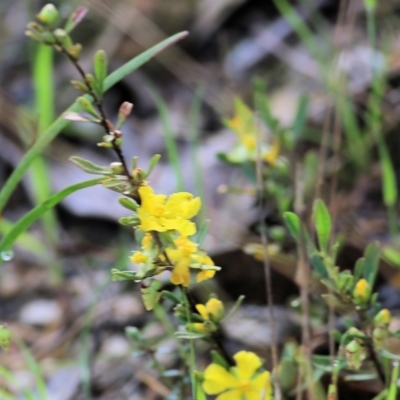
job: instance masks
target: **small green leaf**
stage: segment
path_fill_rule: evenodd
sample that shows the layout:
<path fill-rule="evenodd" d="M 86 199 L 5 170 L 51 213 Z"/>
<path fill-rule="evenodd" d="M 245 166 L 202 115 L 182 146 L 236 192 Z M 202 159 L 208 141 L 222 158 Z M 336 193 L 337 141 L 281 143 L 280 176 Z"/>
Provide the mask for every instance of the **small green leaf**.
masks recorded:
<path fill-rule="evenodd" d="M 204 338 L 208 336 L 209 335 L 204 334 L 188 332 L 175 332 L 174 336 L 180 339 L 184 339 L 191 340 Z"/>
<path fill-rule="evenodd" d="M 400 251 L 392 247 L 384 247 L 382 250 L 382 255 L 386 261 L 393 265 L 393 266 L 400 267 Z"/>
<path fill-rule="evenodd" d="M 106 167 L 102 167 L 95 164 L 88 160 L 86 160 L 76 156 L 74 156 L 69 159 L 71 161 L 84 171 L 92 174 L 103 175 L 107 175 L 113 173 L 110 169 Z"/>
<path fill-rule="evenodd" d="M 196 387 L 196 400 L 207 400 L 207 397 L 200 383 L 201 382 L 197 382 Z M 197 381 L 198 380 L 197 377 L 195 377 L 193 378 Z"/>
<path fill-rule="evenodd" d="M 381 143 L 378 148 L 379 148 L 380 159 L 382 167 L 382 186 L 384 203 L 388 207 L 394 206 L 396 204 L 398 197 L 396 178 L 396 176 L 393 164 L 386 146 L 384 143 Z"/>
<path fill-rule="evenodd" d="M 161 293 L 160 291 L 162 284 L 158 280 L 152 279 L 147 279 L 141 283 L 141 289 L 140 289 L 142 296 L 143 301 L 146 309 L 148 311 L 152 310 L 158 303 L 161 297 Z"/>
<path fill-rule="evenodd" d="M 365 258 L 362 258 L 358 259 L 355 266 L 353 276 L 354 274 L 354 282 L 358 282 L 361 278 L 363 275 L 364 268 L 365 262 Z"/>
<path fill-rule="evenodd" d="M 315 224 L 319 245 L 321 251 L 326 252 L 328 251 L 328 247 L 331 230 L 332 226 L 331 219 L 329 212 L 325 204 L 321 199 L 317 199 L 314 203 L 313 208 L 313 217 Z"/>
<path fill-rule="evenodd" d="M 151 173 L 157 164 L 161 157 L 161 155 L 160 154 L 156 154 L 151 158 L 148 169 L 145 173 L 145 178 L 147 178 Z"/>
<path fill-rule="evenodd" d="M 380 252 L 380 246 L 378 242 L 374 242 L 369 245 L 366 249 L 364 254 L 365 262 L 364 260 L 363 276 L 367 281 L 371 288 L 374 286 L 375 281 L 379 266 Z"/>
<path fill-rule="evenodd" d="M 283 216 L 290 233 L 296 241 L 300 241 L 300 236 L 301 222 L 299 218 L 295 213 L 291 212 L 285 212 Z"/>
<path fill-rule="evenodd" d="M 66 197 L 71 194 L 79 190 L 99 184 L 102 178 L 98 178 L 75 184 L 70 186 L 53 195 L 43 203 L 37 206 L 23 216 L 3 238 L 0 244 L 0 253 L 11 249 L 16 239 L 24 232 L 38 219 L 46 212 L 54 207 Z"/>
<path fill-rule="evenodd" d="M 129 210 L 136 212 L 138 210 L 139 206 L 139 204 L 134 200 L 129 198 L 123 197 L 121 198 L 119 198 L 118 201 L 121 205 Z"/>
<path fill-rule="evenodd" d="M 207 235 L 210 223 L 210 220 L 204 220 L 201 224 L 195 236 L 195 241 L 200 247 L 202 246 Z"/>
<path fill-rule="evenodd" d="M 103 93 L 103 87 L 104 81 L 107 75 L 108 65 L 107 57 L 105 51 L 103 50 L 98 50 L 95 55 L 94 58 L 94 74 L 96 82 L 95 87 L 96 85 L 96 91 L 100 98 L 102 97 Z"/>
<path fill-rule="evenodd" d="M 330 279 L 330 276 L 327 268 L 321 257 L 317 254 L 314 254 L 311 258 L 311 263 L 315 271 L 316 271 L 320 278 L 328 280 Z"/>

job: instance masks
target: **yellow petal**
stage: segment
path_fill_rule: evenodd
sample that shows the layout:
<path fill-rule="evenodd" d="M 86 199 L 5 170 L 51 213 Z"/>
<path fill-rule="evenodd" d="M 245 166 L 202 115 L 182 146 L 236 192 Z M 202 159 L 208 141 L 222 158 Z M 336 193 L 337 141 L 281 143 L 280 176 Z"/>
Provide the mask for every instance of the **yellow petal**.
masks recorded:
<path fill-rule="evenodd" d="M 197 282 L 201 282 L 205 280 L 210 279 L 214 277 L 216 271 L 210 270 L 206 270 L 208 271 L 202 271 L 197 274 L 196 279 Z"/>
<path fill-rule="evenodd" d="M 211 298 L 206 304 L 206 308 L 208 315 L 212 315 L 214 318 L 214 322 L 218 322 L 222 317 L 224 312 L 224 307 L 223 303 L 219 300 L 215 298 Z"/>
<path fill-rule="evenodd" d="M 186 219 L 190 219 L 197 215 L 201 207 L 201 201 L 200 197 L 196 197 L 191 201 L 186 204 L 182 214 L 182 217 Z"/>
<path fill-rule="evenodd" d="M 254 375 L 256 371 L 262 364 L 260 358 L 255 354 L 251 352 L 245 351 L 240 351 L 233 356 L 237 364 L 237 368 L 239 380 L 244 381 L 250 380 L 250 378 Z"/>
<path fill-rule="evenodd" d="M 267 162 L 271 165 L 275 165 L 277 159 L 279 155 L 280 147 L 279 141 L 275 139 L 269 151 L 265 154 L 263 158 Z"/>
<path fill-rule="evenodd" d="M 171 282 L 176 285 L 182 285 L 186 287 L 188 287 L 190 283 L 190 273 L 189 268 L 186 262 L 178 262 L 175 266 L 172 272 L 171 277 Z"/>
<path fill-rule="evenodd" d="M 269 389 L 271 392 L 270 372 L 266 371 L 257 376 L 251 381 L 251 385 L 253 389 L 260 389 L 258 390 L 265 389 Z"/>
<path fill-rule="evenodd" d="M 245 392 L 245 396 L 244 394 L 246 400 L 257 400 L 266 399 L 268 398 L 262 397 L 262 393 L 261 391 L 257 391 L 251 390 L 253 391 L 249 391 Z"/>
<path fill-rule="evenodd" d="M 236 378 L 221 366 L 217 364 L 210 364 L 204 372 L 204 377 L 203 388 L 206 393 L 211 395 L 219 393 L 231 388 L 235 387 L 238 383 Z"/>
<path fill-rule="evenodd" d="M 209 320 L 209 316 L 207 310 L 206 311 L 206 306 L 202 304 L 198 304 L 195 306 L 197 310 L 201 316 L 204 320 Z"/>
<path fill-rule="evenodd" d="M 230 390 L 226 392 L 219 395 L 216 399 L 217 400 L 242 400 L 242 393 L 240 390 L 234 389 L 235 390 Z M 256 399 L 259 400 L 261 399 Z"/>

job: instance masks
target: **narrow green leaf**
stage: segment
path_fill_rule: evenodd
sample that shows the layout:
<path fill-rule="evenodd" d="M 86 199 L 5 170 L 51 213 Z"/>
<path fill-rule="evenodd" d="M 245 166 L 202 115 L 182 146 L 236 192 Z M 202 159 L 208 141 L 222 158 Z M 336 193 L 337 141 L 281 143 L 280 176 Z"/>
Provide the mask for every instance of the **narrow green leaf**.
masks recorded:
<path fill-rule="evenodd" d="M 386 146 L 382 141 L 378 146 L 379 150 L 380 159 L 382 167 L 382 182 L 383 196 L 384 202 L 387 207 L 393 207 L 397 202 L 398 196 L 397 187 L 396 176 L 393 164 Z"/>
<path fill-rule="evenodd" d="M 304 129 L 307 120 L 308 112 L 309 100 L 306 95 L 301 95 L 298 102 L 297 110 L 292 127 L 292 134 L 293 142 L 296 143 L 300 139 Z"/>
<path fill-rule="evenodd" d="M 155 154 L 151 159 L 149 165 L 149 166 L 145 174 L 146 179 L 151 173 L 157 164 L 161 157 L 161 155 L 159 154 Z"/>
<path fill-rule="evenodd" d="M 4 237 L 0 243 L 0 253 L 2 252 L 11 250 L 14 243 L 19 236 L 21 234 L 27 230 L 32 224 L 46 212 L 51 209 L 69 195 L 79 190 L 99 184 L 103 178 L 97 178 L 72 185 L 51 196 L 48 200 L 34 208 L 22 217 Z"/>
<path fill-rule="evenodd" d="M 138 203 L 132 199 L 124 197 L 118 199 L 119 203 L 124 207 L 132 211 L 136 212 L 139 207 Z"/>
<path fill-rule="evenodd" d="M 363 271 L 363 275 L 364 279 L 366 279 L 372 289 L 374 285 L 377 273 L 379 268 L 380 250 L 380 246 L 378 242 L 374 242 L 369 245 L 366 249 L 364 253 L 364 258 L 365 258 Z"/>
<path fill-rule="evenodd" d="M 314 203 L 313 208 L 313 217 L 315 224 L 316 231 L 318 239 L 320 250 L 324 252 L 328 252 L 328 248 L 331 231 L 332 226 L 331 219 L 329 212 L 325 204 L 321 199 L 317 199 Z"/>
<path fill-rule="evenodd" d="M 95 88 L 96 86 L 98 96 L 101 98 L 103 93 L 103 87 L 104 81 L 107 75 L 108 65 L 107 56 L 104 50 L 98 50 L 95 55 L 94 58 L 94 64 L 93 62 L 95 81 Z"/>
<path fill-rule="evenodd" d="M 71 161 L 84 171 L 89 173 L 91 174 L 95 174 L 104 175 L 111 174 L 112 172 L 109 168 L 105 167 L 102 167 L 95 164 L 88 160 L 75 156 L 69 158 L 70 162 Z"/>
<path fill-rule="evenodd" d="M 46 246 L 35 237 L 27 232 L 23 232 L 16 241 L 16 245 L 17 245 L 26 250 L 40 257 L 45 257 L 48 252 L 48 247 Z M 13 223 L 3 218 L 0 221 L 0 235 L 4 236 L 8 234 L 12 229 L 14 225 Z"/>
<path fill-rule="evenodd" d="M 18 184 L 33 161 L 47 146 L 58 134 L 62 130 L 70 123 L 61 116 L 41 135 L 41 136 L 29 150 L 12 173 L 0 192 L 0 213 L 3 209 Z M 186 37 L 189 34 L 186 32 L 181 32 L 163 41 L 137 56 L 112 73 L 105 79 L 103 87 L 103 92 L 109 89 L 121 80 L 167 48 Z M 76 102 L 64 112 L 79 112 L 83 110 Z"/>
<path fill-rule="evenodd" d="M 362 278 L 364 269 L 365 269 L 365 258 L 362 258 L 358 259 L 355 265 L 354 271 L 353 276 L 354 274 L 354 281 L 357 282 Z"/>
<path fill-rule="evenodd" d="M 318 254 L 314 254 L 311 258 L 311 263 L 315 271 L 316 271 L 320 278 L 328 280 L 330 279 L 328 269 L 324 263 L 322 259 Z"/>
<path fill-rule="evenodd" d="M 207 235 L 210 223 L 210 220 L 204 220 L 200 225 L 198 231 L 195 236 L 195 241 L 200 247 L 202 246 Z"/>
<path fill-rule="evenodd" d="M 291 212 L 285 212 L 283 215 L 286 224 L 289 230 L 289 231 L 295 240 L 298 241 L 300 240 L 300 236 L 301 222 L 299 218 L 295 213 Z"/>

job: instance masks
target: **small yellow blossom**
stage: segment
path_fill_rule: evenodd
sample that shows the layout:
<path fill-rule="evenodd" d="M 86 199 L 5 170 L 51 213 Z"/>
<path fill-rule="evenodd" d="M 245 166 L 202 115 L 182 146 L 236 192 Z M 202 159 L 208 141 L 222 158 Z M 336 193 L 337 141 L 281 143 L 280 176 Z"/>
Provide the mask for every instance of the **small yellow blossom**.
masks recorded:
<path fill-rule="evenodd" d="M 212 320 L 214 322 L 218 322 L 222 317 L 224 313 L 224 307 L 223 303 L 219 300 L 215 298 L 210 298 L 205 305 L 203 304 L 198 304 L 197 303 L 196 308 L 199 313 L 204 320 L 208 321 Z"/>
<path fill-rule="evenodd" d="M 258 371 L 262 364 L 261 360 L 256 354 L 246 351 L 239 351 L 234 357 L 237 367 L 233 367 L 228 370 L 217 364 L 212 364 L 207 367 L 204 373 L 203 389 L 207 394 L 212 395 L 219 394 L 216 400 L 258 400 L 263 399 L 268 400 L 272 400 L 272 389 L 270 379 L 270 375 L 269 371 L 259 372 Z"/>
<path fill-rule="evenodd" d="M 171 248 L 167 248 L 166 251 L 169 260 L 174 263 L 174 267 L 171 276 L 171 282 L 176 285 L 182 285 L 186 287 L 190 285 L 190 273 L 189 266 L 191 262 L 191 256 L 197 252 L 197 245 L 189 240 L 187 237 L 181 236 L 174 241 L 176 249 Z"/>
<path fill-rule="evenodd" d="M 134 253 L 131 258 L 131 261 L 135 263 L 136 264 L 141 264 L 146 262 L 148 258 L 149 257 L 141 252 L 134 252 Z"/>
<path fill-rule="evenodd" d="M 146 232 L 142 240 L 141 245 L 143 246 L 141 246 L 143 250 L 146 250 L 151 246 L 153 238 L 152 237 L 151 233 L 147 232 Z"/>
<path fill-rule="evenodd" d="M 377 326 L 389 326 L 391 321 L 391 312 L 387 309 L 382 309 L 374 318 L 374 324 Z"/>
<path fill-rule="evenodd" d="M 360 279 L 357 283 L 353 291 L 353 298 L 356 304 L 361 306 L 365 305 L 369 302 L 371 295 L 371 288 L 368 282 L 364 279 Z"/>
<path fill-rule="evenodd" d="M 181 236 L 174 240 L 175 248 L 167 248 L 166 251 L 168 258 L 174 265 L 171 276 L 171 282 L 176 285 L 182 285 L 186 287 L 190 285 L 190 267 L 201 269 L 202 265 L 214 266 L 214 264 L 210 257 L 203 253 L 199 252 L 198 245 L 186 237 L 185 236 Z M 197 281 L 199 282 L 203 280 L 212 278 L 215 274 L 215 270 L 201 270 L 197 275 Z"/>
<path fill-rule="evenodd" d="M 199 197 L 194 198 L 191 193 L 181 192 L 172 194 L 169 198 L 162 194 L 156 195 L 150 186 L 142 186 L 138 189 L 141 200 L 141 205 L 138 211 L 138 216 L 140 220 L 139 228 L 146 232 L 153 231 L 163 232 L 171 230 L 176 230 L 183 236 L 190 236 L 196 233 L 196 225 L 188 220 L 195 216 L 199 211 L 201 206 L 201 201 Z"/>
<path fill-rule="evenodd" d="M 257 122 L 254 113 L 247 107 L 243 101 L 237 98 L 234 105 L 235 113 L 233 118 L 225 121 L 226 126 L 236 133 L 238 137 L 238 142 L 232 150 L 227 155 L 227 159 L 232 162 L 238 163 L 250 160 L 251 161 L 255 161 L 260 153 L 261 159 L 271 165 L 275 165 L 280 153 L 280 142 L 276 139 L 273 140 L 272 145 L 268 145 L 264 142 L 257 144 L 257 135 L 261 128 Z M 256 149 L 259 144 L 260 149 Z"/>

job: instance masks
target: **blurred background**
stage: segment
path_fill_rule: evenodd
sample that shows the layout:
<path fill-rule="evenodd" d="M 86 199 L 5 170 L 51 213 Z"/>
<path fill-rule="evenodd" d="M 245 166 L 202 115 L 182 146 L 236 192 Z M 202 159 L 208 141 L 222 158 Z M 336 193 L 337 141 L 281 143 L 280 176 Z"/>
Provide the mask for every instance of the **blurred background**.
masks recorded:
<path fill-rule="evenodd" d="M 293 0 L 291 10 L 310 30 L 303 37 L 289 22 L 291 13 L 282 14 L 279 0 L 62 0 L 54 2 L 65 18 L 79 5 L 90 11 L 71 36 L 83 46 L 81 65 L 90 72 L 94 53 L 100 48 L 106 51 L 111 71 L 172 34 L 187 30 L 190 36 L 162 53 L 111 89 L 105 96 L 105 112 L 114 121 L 122 101 L 132 102 L 135 108 L 124 127 L 124 152 L 127 158 L 139 156 L 139 166 L 146 166 L 154 153 L 163 155 L 150 180 L 156 192 L 169 193 L 175 191 L 176 180 L 166 144 L 166 136 L 174 139 L 177 146 L 186 190 L 203 197 L 203 217 L 211 220 L 210 229 L 204 246 L 222 270 L 215 282 L 198 290 L 199 299 L 211 290 L 232 303 L 241 293 L 247 296 L 238 320 L 230 320 L 223 333 L 229 350 L 234 351 L 245 346 L 267 357 L 270 337 L 267 315 L 263 264 L 241 250 L 249 243 L 259 243 L 257 223 L 261 218 L 271 225 L 280 225 L 279 209 L 267 199 L 262 216 L 254 198 L 254 185 L 243 170 L 223 162 L 216 154 L 229 152 L 238 140 L 236 136 L 223 122 L 234 114 L 234 97 L 239 97 L 251 107 L 256 79 L 265 86 L 271 113 L 282 131 L 293 126 L 301 99 L 307 96 L 306 128 L 293 153 L 286 155 L 289 163 L 310 148 L 318 153 L 324 132 L 332 133 L 323 178 L 331 171 L 337 171 L 335 196 L 330 195 L 332 179 L 322 180 L 320 195 L 329 199 L 337 230 L 345 234 L 345 245 L 340 258 L 343 267 L 350 268 L 372 239 L 392 244 L 382 192 L 380 162 L 373 142 L 368 148 L 368 162 L 359 170 L 348 166 L 357 151 L 345 131 L 343 141 L 353 153 L 335 154 L 332 119 L 334 104 L 326 79 L 333 73 L 346 79 L 346 101 L 352 102 L 354 128 L 362 123 L 371 87 L 373 66 L 385 65 L 387 80 L 382 99 L 382 131 L 393 162 L 396 182 L 399 178 L 400 68 L 400 0 L 380 1 L 376 12 L 377 34 L 384 50 L 371 47 L 363 0 Z M 135 353 L 135 346 L 125 334 L 126 326 L 136 326 L 157 343 L 156 360 L 169 368 L 176 364 L 176 341 L 163 338 L 163 324 L 144 311 L 137 285 L 110 281 L 110 268 L 130 269 L 129 255 L 135 247 L 133 231 L 118 224 L 118 219 L 128 213 L 117 202 L 118 195 L 98 185 L 78 192 L 63 200 L 50 220 L 36 222 L 10 253 L 4 254 L 0 272 L 0 321 L 7 323 L 20 344 L 1 354 L 0 380 L 19 399 L 25 399 L 27 390 L 39 399 L 41 393 L 54 400 L 107 399 L 144 399 L 173 398 L 166 384 L 151 372 L 149 357 Z M 69 81 L 79 78 L 72 65 L 57 53 L 50 71 L 40 70 L 36 44 L 25 36 L 26 27 L 46 1 L 2 0 L 0 4 L 0 186 L 40 134 L 41 118 L 38 112 L 38 82 L 45 80 L 53 100 L 51 113 L 55 118 L 79 96 Z M 97 147 L 103 132 L 91 124 L 71 123 L 45 150 L 40 165 L 26 175 L 2 212 L 0 235 L 37 203 L 46 192 L 54 193 L 70 185 L 91 178 L 68 160 L 73 154 L 104 166 L 115 160 L 112 152 Z M 279 256 L 271 259 L 279 344 L 299 336 L 299 323 L 293 304 L 298 294 L 293 241 L 281 243 Z M 383 263 L 380 294 L 394 309 L 400 305 L 398 290 L 400 278 L 390 263 Z M 371 399 L 376 387 L 349 387 L 345 390 Z M 324 332 L 315 338 L 314 348 L 325 345 Z M 316 58 L 315 47 L 329 58 Z M 343 130 L 352 131 L 351 120 Z"/>

